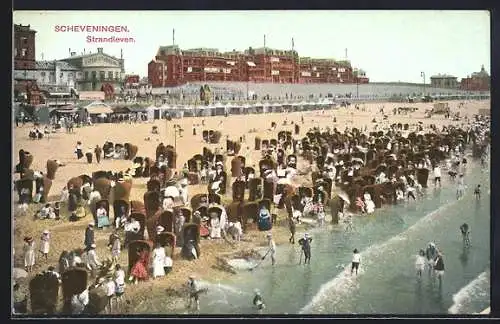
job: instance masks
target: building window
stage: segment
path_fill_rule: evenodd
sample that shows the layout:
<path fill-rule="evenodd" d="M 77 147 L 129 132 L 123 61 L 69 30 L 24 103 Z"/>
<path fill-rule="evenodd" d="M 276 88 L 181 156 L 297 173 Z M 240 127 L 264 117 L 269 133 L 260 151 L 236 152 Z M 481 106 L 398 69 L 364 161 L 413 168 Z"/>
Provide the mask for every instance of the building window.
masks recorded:
<path fill-rule="evenodd" d="M 99 74 L 101 80 L 104 80 L 105 78 L 105 71 L 100 71 Z"/>
<path fill-rule="evenodd" d="M 69 79 L 73 78 L 73 74 L 71 71 L 69 74 L 68 72 L 68 77 Z"/>
<path fill-rule="evenodd" d="M 118 80 L 119 78 L 119 73 L 117 72 L 115 72 L 115 79 Z"/>
<path fill-rule="evenodd" d="M 14 56 L 17 57 L 18 56 L 18 52 L 16 47 L 14 50 Z"/>
<path fill-rule="evenodd" d="M 27 45 L 27 37 L 22 37 L 20 38 L 22 43 L 25 45 Z"/>
<path fill-rule="evenodd" d="M 90 72 L 92 73 L 92 78 L 94 81 L 97 77 L 97 72 L 95 71 Z"/>
<path fill-rule="evenodd" d="M 108 72 L 108 79 L 111 80 L 113 79 L 113 72 Z"/>
<path fill-rule="evenodd" d="M 44 78 L 46 74 L 45 72 L 41 72 L 41 76 Z"/>
<path fill-rule="evenodd" d="M 27 55 L 27 50 L 28 49 L 24 48 L 22 50 L 21 56 L 24 57 Z"/>

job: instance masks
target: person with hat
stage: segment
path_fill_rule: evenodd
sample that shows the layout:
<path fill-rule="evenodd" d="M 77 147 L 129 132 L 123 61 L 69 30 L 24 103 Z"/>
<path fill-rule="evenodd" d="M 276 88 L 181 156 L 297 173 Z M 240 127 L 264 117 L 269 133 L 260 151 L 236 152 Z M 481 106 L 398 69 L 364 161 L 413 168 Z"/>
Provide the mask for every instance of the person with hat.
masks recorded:
<path fill-rule="evenodd" d="M 50 248 L 50 233 L 48 230 L 44 230 L 41 236 L 40 251 L 45 258 L 46 261 L 48 259 L 48 255 Z"/>
<path fill-rule="evenodd" d="M 24 244 L 23 248 L 24 256 L 24 260 L 25 268 L 27 272 L 31 272 L 32 268 L 35 264 L 35 243 L 32 237 L 27 235 L 24 239 Z"/>
<path fill-rule="evenodd" d="M 84 244 L 86 248 L 86 250 L 89 250 L 91 245 L 95 243 L 94 232 L 94 222 L 90 222 L 87 227 L 85 231 L 85 235 Z"/>
<path fill-rule="evenodd" d="M 259 289 L 255 289 L 254 292 L 253 304 L 259 311 L 264 309 L 265 307 L 264 301 L 262 297 Z"/>
<path fill-rule="evenodd" d="M 202 221 L 201 213 L 197 210 L 195 212 L 194 210 L 193 217 L 193 223 L 200 225 Z"/>
<path fill-rule="evenodd" d="M 200 230 L 200 237 L 204 238 L 208 238 L 210 234 L 210 229 L 208 223 L 208 222 L 210 219 L 206 216 L 204 216 L 201 221 Z"/>
<path fill-rule="evenodd" d="M 100 262 L 96 252 L 96 244 L 94 243 L 90 245 L 89 249 L 86 254 L 87 254 L 86 258 L 87 264 L 87 268 L 93 272 L 93 273 L 101 266 L 102 266 L 101 262 Z"/>
<path fill-rule="evenodd" d="M 434 269 L 437 276 L 439 280 L 439 286 L 443 285 L 442 284 L 442 278 L 444 274 L 445 268 L 444 263 L 443 256 L 442 252 L 438 250 L 437 253 L 437 255 L 434 261 Z"/>
<path fill-rule="evenodd" d="M 121 241 L 119 236 L 117 232 L 116 231 L 110 235 L 110 237 L 108 247 L 110 247 L 112 256 L 112 259 L 114 263 L 118 262 L 118 259 L 120 255 L 121 251 Z"/>

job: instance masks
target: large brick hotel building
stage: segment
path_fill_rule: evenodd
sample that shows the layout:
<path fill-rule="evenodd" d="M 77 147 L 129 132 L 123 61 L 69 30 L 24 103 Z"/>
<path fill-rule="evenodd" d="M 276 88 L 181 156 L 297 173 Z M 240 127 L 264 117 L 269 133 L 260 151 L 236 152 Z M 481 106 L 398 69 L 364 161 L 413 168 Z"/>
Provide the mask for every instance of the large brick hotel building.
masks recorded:
<path fill-rule="evenodd" d="M 190 82 L 211 81 L 275 83 L 369 83 L 368 79 L 362 70 L 353 69 L 349 61 L 338 61 L 331 59 L 318 59 L 306 57 L 300 57 L 296 51 L 288 50 L 278 50 L 266 48 L 249 48 L 243 52 L 235 51 L 222 53 L 216 49 L 205 48 L 182 50 L 176 45 L 159 47 L 155 57 L 148 65 L 148 75 L 149 83 L 154 87 L 176 86 Z"/>

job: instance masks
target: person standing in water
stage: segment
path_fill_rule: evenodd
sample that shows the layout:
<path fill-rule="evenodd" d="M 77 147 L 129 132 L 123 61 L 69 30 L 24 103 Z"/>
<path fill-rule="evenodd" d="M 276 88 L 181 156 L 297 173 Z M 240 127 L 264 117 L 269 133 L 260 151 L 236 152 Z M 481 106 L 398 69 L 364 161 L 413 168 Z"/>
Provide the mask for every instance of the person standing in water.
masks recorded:
<path fill-rule="evenodd" d="M 470 246 L 469 231 L 469 227 L 467 223 L 465 223 L 460 226 L 460 230 L 462 235 L 463 241 L 463 243 L 465 247 L 469 247 Z"/>
<path fill-rule="evenodd" d="M 260 311 L 264 309 L 265 307 L 265 305 L 263 299 L 259 290 L 257 289 L 255 289 L 254 293 L 255 293 L 253 301 L 253 305 Z"/>
<path fill-rule="evenodd" d="M 442 278 L 444 274 L 445 269 L 443 257 L 442 253 L 438 251 L 437 256 L 435 260 L 435 264 L 434 269 L 436 272 L 437 276 L 439 280 L 439 284 L 441 287 L 442 282 Z"/>
<path fill-rule="evenodd" d="M 479 200 L 481 196 L 481 186 L 482 185 L 478 184 L 475 189 L 474 191 L 474 195 L 477 200 Z"/>
<path fill-rule="evenodd" d="M 356 272 L 356 276 L 358 273 L 359 265 L 361 261 L 361 256 L 358 250 L 356 249 L 354 249 L 353 254 L 351 270 L 351 276 L 353 273 L 355 269 Z"/>
<path fill-rule="evenodd" d="M 304 253 L 305 260 L 304 258 L 304 264 L 310 264 L 311 256 L 311 247 L 310 243 L 312 242 L 312 238 L 310 237 L 309 237 L 308 233 L 305 233 L 303 239 L 299 240 L 299 244 L 300 244 L 302 248 L 302 252 Z"/>
<path fill-rule="evenodd" d="M 435 264 L 434 262 L 437 255 L 437 249 L 435 243 L 431 242 L 430 242 L 427 247 L 426 251 L 426 255 L 428 263 L 429 274 L 431 274 Z"/>
<path fill-rule="evenodd" d="M 425 268 L 426 261 L 425 252 L 422 248 L 419 252 L 419 255 L 417 255 L 415 264 L 417 272 L 417 276 L 420 278 L 422 275 L 423 271 Z"/>
<path fill-rule="evenodd" d="M 456 193 L 457 200 L 463 197 L 463 196 L 465 189 L 464 177 L 462 173 L 459 176 L 458 180 L 457 195 Z"/>
<path fill-rule="evenodd" d="M 436 188 L 436 186 L 439 181 L 439 185 L 441 188 L 441 170 L 440 166 L 436 164 L 433 171 L 434 173 L 434 184 Z"/>
<path fill-rule="evenodd" d="M 200 310 L 199 296 L 200 292 L 201 292 L 198 286 L 198 282 L 195 279 L 195 275 L 190 275 L 187 284 L 189 292 L 189 301 L 188 308 L 191 308 L 193 300 L 195 302 L 196 306 L 196 310 Z"/>

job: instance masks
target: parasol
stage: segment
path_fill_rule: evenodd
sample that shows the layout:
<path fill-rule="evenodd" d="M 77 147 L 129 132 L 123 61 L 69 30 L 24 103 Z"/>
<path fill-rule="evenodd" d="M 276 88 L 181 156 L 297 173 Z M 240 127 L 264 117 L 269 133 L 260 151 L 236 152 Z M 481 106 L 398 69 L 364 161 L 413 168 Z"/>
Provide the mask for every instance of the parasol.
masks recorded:
<path fill-rule="evenodd" d="M 174 186 L 170 186 L 166 188 L 165 187 L 164 195 L 165 197 L 169 196 L 174 197 L 178 197 L 180 194 L 178 189 Z"/>

